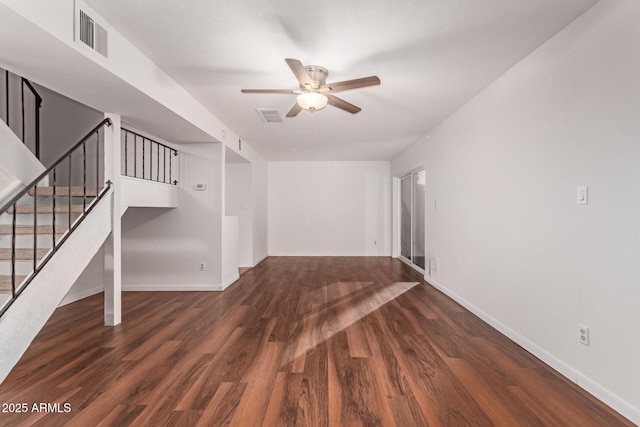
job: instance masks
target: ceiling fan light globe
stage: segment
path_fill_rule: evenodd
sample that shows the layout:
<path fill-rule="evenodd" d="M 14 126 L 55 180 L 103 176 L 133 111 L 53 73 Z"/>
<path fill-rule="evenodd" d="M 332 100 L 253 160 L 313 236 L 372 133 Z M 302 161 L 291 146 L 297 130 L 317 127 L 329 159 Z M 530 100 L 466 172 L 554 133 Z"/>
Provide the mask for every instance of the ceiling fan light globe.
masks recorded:
<path fill-rule="evenodd" d="M 306 110 L 311 111 L 316 111 L 325 108 L 328 102 L 328 98 L 323 94 L 316 92 L 306 92 L 297 96 L 297 102 L 300 107 Z"/>

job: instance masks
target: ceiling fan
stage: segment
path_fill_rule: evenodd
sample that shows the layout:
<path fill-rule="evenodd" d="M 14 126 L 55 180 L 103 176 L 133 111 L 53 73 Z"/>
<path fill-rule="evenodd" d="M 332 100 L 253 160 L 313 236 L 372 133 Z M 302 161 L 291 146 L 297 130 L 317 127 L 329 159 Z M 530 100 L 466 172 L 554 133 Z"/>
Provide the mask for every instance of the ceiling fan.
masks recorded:
<path fill-rule="evenodd" d="M 293 94 L 297 95 L 297 102 L 286 115 L 286 117 L 295 117 L 301 110 L 315 111 L 323 109 L 329 104 L 354 114 L 359 112 L 362 109 L 332 94 L 337 92 L 380 84 L 380 80 L 377 76 L 373 76 L 327 84 L 326 79 L 328 74 L 328 70 L 322 67 L 311 65 L 305 66 L 297 59 L 286 58 L 285 60 L 293 72 L 299 82 L 300 90 L 274 89 L 242 89 L 241 93 L 262 93 Z"/>

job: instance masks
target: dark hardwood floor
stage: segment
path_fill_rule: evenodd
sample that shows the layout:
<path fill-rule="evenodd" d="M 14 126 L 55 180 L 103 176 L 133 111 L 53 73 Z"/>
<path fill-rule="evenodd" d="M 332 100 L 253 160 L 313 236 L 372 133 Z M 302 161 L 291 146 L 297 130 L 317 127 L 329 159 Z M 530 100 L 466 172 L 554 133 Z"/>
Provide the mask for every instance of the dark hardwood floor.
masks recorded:
<path fill-rule="evenodd" d="M 96 296 L 58 309 L 0 389 L 0 403 L 28 403 L 28 413 L 0 413 L 0 425 L 155 426 L 227 425 L 240 426 L 491 426 L 619 426 L 632 424 L 555 372 L 450 299 L 423 282 L 421 276 L 401 262 L 387 258 L 290 258 L 274 257 L 247 272 L 225 292 L 129 292 L 123 294 L 123 324 L 114 328 L 102 327 L 102 296 Z M 59 403 L 58 412 L 32 412 L 33 403 Z"/>

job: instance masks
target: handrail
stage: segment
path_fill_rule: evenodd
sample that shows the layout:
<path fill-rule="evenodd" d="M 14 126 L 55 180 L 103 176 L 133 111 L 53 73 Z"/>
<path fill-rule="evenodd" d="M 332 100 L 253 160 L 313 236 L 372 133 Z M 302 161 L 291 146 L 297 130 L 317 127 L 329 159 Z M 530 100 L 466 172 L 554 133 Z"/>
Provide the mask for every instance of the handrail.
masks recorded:
<path fill-rule="evenodd" d="M 22 131 L 23 143 L 27 144 L 24 140 L 25 136 L 24 103 L 24 85 L 26 85 L 34 96 L 36 100 L 35 107 L 35 155 L 37 159 L 40 159 L 40 110 L 42 103 L 42 98 L 35 88 L 33 86 L 30 81 L 21 76 L 21 81 L 22 85 L 21 87 L 22 93 Z M 8 93 L 8 86 L 7 88 L 7 95 Z"/>
<path fill-rule="evenodd" d="M 171 154 L 178 157 L 178 151 L 175 149 L 136 132 L 122 127 L 121 129 L 124 134 L 124 138 L 121 138 L 123 148 L 122 152 L 123 156 L 123 175 L 129 177 L 176 185 L 179 181 L 172 179 L 172 163 Z M 133 135 L 133 174 L 130 173 L 129 166 L 129 135 Z M 147 162 L 145 157 L 146 149 L 146 141 L 149 141 L 149 158 L 148 179 L 145 167 Z M 141 151 L 141 177 L 138 173 L 138 153 Z M 153 176 L 154 158 L 154 146 L 156 149 L 156 177 Z M 138 139 L 142 138 L 142 150 L 138 149 Z M 161 146 L 162 148 L 162 177 L 160 172 L 161 168 L 160 160 L 161 156 Z M 167 166 L 167 151 L 169 151 L 169 160 Z M 167 178 L 167 170 L 168 172 L 168 181 Z"/>
<path fill-rule="evenodd" d="M 31 82 L 23 77 L 22 78 L 22 82 L 28 86 L 28 87 L 35 96 L 37 99 L 37 100 L 41 102 L 42 100 L 42 98 L 37 91 L 33 86 Z"/>
<path fill-rule="evenodd" d="M 104 183 L 104 188 L 100 192 L 100 177 L 99 132 L 101 128 L 112 124 L 109 118 L 103 120 L 68 150 L 55 162 L 0 208 L 0 216 L 12 208 L 11 217 L 11 297 L 0 309 L 0 316 L 2 316 L 72 233 L 84 220 L 111 187 L 111 181 Z M 19 210 L 27 206 L 23 213 L 33 214 L 33 271 L 19 284 L 16 272 L 17 251 L 16 246 L 17 224 L 17 214 Z M 51 213 L 52 246 L 42 260 L 38 261 L 38 233 L 38 216 L 39 212 Z M 96 138 L 96 154 L 95 197 L 87 206 L 88 187 L 87 182 L 87 160 L 86 143 L 94 134 Z M 74 193 L 72 182 L 72 156 L 77 151 L 82 151 L 82 177 L 83 181 L 82 194 Z M 38 210 L 38 185 L 51 173 L 52 182 L 50 186 L 52 195 L 52 205 L 48 205 L 46 210 Z M 68 160 L 68 182 L 60 185 L 68 189 L 67 195 L 62 191 L 58 194 L 57 169 L 64 160 Z M 68 209 L 68 231 L 57 232 L 56 216 Z M 20 205 L 19 201 L 32 190 L 33 205 Z M 65 206 L 57 206 L 56 198 L 66 196 L 68 200 Z M 71 200 L 75 197 L 83 197 L 82 204 L 73 205 Z M 72 212 L 78 213 L 79 217 L 72 223 Z M 56 241 L 56 233 L 61 237 Z"/>

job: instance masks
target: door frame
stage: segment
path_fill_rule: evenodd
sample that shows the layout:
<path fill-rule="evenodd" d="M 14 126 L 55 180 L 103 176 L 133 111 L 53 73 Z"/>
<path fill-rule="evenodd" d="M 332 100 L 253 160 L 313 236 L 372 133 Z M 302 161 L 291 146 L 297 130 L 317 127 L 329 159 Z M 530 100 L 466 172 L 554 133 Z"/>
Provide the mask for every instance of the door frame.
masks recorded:
<path fill-rule="evenodd" d="M 417 271 L 424 275 L 426 274 L 426 270 L 413 263 L 412 259 L 407 258 L 402 255 L 402 180 L 409 178 L 410 182 L 411 196 L 411 204 L 410 208 L 411 212 L 411 232 L 410 230 L 411 239 L 410 246 L 411 256 L 413 259 L 414 239 L 414 205 L 415 201 L 413 180 L 413 176 L 417 173 L 424 170 L 426 175 L 426 168 L 423 166 L 419 166 L 396 177 L 397 183 L 395 186 L 396 190 L 396 196 L 394 201 L 397 203 L 397 211 L 396 209 L 397 220 L 395 221 L 394 228 L 397 238 L 396 240 L 397 250 L 395 254 L 398 259 L 415 269 Z M 425 251 L 426 249 L 426 233 L 425 235 Z M 426 255 L 425 257 L 425 268 L 426 266 Z M 425 193 L 426 191 L 426 184 L 425 186 Z"/>

